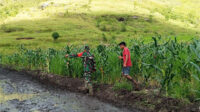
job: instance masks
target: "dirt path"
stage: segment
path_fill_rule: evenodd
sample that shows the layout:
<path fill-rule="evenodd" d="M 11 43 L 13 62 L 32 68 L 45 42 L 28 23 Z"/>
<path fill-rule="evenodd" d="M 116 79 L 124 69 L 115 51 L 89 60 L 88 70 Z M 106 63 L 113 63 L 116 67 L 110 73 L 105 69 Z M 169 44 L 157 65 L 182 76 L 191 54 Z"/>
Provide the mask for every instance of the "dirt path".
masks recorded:
<path fill-rule="evenodd" d="M 21 74 L 13 71 L 10 71 L 0 68 L 0 112 L 130 112 L 127 110 L 118 108 L 106 103 L 101 102 L 93 98 L 79 94 L 75 93 L 68 92 L 60 90 L 55 90 L 54 88 L 48 87 L 39 83 L 39 82 L 26 75 Z"/>

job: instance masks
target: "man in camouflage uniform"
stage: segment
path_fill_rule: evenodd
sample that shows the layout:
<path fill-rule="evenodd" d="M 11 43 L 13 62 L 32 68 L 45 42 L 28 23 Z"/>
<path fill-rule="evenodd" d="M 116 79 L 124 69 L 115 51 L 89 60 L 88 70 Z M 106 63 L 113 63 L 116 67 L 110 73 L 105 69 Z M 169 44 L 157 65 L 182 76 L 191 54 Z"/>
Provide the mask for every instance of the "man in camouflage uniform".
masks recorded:
<path fill-rule="evenodd" d="M 93 89 L 91 79 L 91 74 L 96 71 L 95 66 L 94 56 L 91 54 L 89 50 L 90 50 L 89 46 L 85 46 L 85 47 L 84 51 L 80 53 L 68 55 L 67 53 L 66 57 L 72 58 L 79 57 L 83 59 L 84 69 L 84 73 L 85 85 L 83 89 L 86 90 L 86 89 L 88 90 L 89 88 L 89 94 L 92 95 L 93 95 Z"/>

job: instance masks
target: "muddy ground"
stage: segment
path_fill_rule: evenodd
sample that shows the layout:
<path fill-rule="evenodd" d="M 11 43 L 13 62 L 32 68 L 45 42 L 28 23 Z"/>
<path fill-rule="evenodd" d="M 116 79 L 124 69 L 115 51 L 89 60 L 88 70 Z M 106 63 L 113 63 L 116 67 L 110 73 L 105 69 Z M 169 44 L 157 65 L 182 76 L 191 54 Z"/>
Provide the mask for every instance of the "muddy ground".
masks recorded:
<path fill-rule="evenodd" d="M 114 91 L 112 85 L 96 84 L 94 86 L 94 96 L 88 96 L 86 91 L 82 91 L 77 89 L 83 85 L 83 80 L 81 79 L 67 78 L 67 77 L 44 73 L 40 71 L 29 71 L 25 70 L 15 71 L 9 67 L 4 67 L 4 69 L 0 69 L 0 82 L 2 89 L 3 93 L 6 95 L 12 94 L 10 95 L 16 94 L 17 98 L 13 98 L 5 100 L 0 106 L 0 112 L 1 112 L 1 108 L 5 110 L 5 112 L 12 108 L 20 110 L 22 112 L 34 111 L 67 112 L 130 112 L 136 112 L 140 111 L 151 112 L 199 112 L 199 103 L 194 103 L 186 104 L 184 101 L 172 98 L 164 97 L 153 93 L 155 92 L 133 91 L 128 91 L 124 90 Z M 12 106 L 11 108 L 6 108 Z M 1 102 L 1 95 L 0 100 Z"/>
<path fill-rule="evenodd" d="M 48 87 L 31 78 L 26 75 L 17 72 L 5 70 L 1 68 L 0 69 L 0 112 L 95 112 L 128 112 L 128 109 L 118 108 L 109 104 L 101 102 L 94 98 L 89 97 L 85 95 L 74 93 L 69 92 L 64 90 L 52 88 L 49 85 Z"/>

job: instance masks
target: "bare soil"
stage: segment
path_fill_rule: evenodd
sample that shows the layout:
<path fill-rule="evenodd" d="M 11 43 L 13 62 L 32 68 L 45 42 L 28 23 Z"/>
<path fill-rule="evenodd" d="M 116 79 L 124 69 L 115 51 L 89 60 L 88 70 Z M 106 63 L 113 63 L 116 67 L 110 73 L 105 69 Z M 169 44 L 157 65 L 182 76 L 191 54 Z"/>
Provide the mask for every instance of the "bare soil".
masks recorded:
<path fill-rule="evenodd" d="M 31 40 L 36 38 L 30 37 L 22 37 L 20 38 L 16 38 L 16 40 Z"/>

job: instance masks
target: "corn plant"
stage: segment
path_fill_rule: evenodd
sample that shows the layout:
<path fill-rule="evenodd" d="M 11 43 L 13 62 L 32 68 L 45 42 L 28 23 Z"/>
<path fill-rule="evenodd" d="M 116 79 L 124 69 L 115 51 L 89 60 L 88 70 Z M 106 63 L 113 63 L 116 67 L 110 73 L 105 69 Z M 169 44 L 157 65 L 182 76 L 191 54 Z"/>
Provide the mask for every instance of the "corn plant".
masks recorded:
<path fill-rule="evenodd" d="M 189 43 L 179 42 L 176 38 L 167 40 L 160 36 L 152 38 L 153 42 L 146 43 L 140 40 L 131 40 L 127 42 L 129 46 L 131 54 L 131 58 L 133 62 L 133 66 L 131 69 L 131 75 L 137 77 L 142 84 L 146 87 L 150 87 L 151 82 L 156 82 L 156 87 L 160 88 L 160 93 L 164 95 L 179 98 L 186 98 L 190 100 L 199 100 L 200 94 L 200 75 L 200 40 L 193 40 Z M 65 48 L 58 50 L 51 48 L 46 50 L 38 48 L 34 50 L 25 48 L 22 44 L 16 53 L 9 55 L 0 55 L 0 63 L 4 64 L 11 65 L 17 68 L 24 68 L 33 70 L 37 69 L 42 70 L 45 72 L 77 78 L 81 78 L 83 75 L 83 68 L 82 59 L 65 58 L 65 54 L 77 53 L 83 51 L 83 47 L 66 46 Z M 95 48 L 91 48 L 91 53 L 94 54 L 96 63 L 97 70 L 92 76 L 93 81 L 101 83 L 114 84 L 116 88 L 127 88 L 127 86 L 130 91 L 129 84 L 123 84 L 119 82 L 121 75 L 122 61 L 118 59 L 122 52 L 118 45 L 114 42 L 107 46 L 103 45 L 99 45 Z"/>

